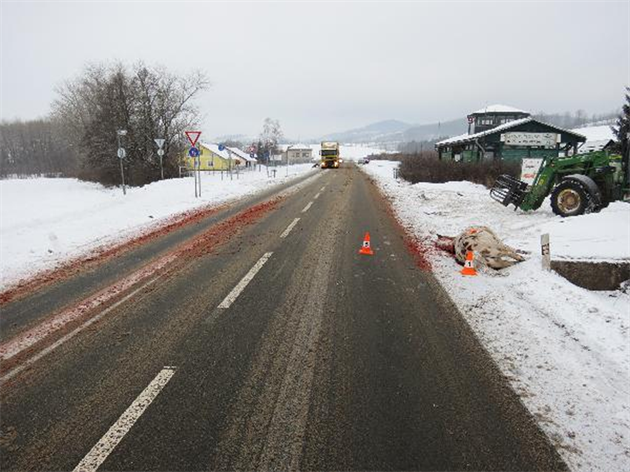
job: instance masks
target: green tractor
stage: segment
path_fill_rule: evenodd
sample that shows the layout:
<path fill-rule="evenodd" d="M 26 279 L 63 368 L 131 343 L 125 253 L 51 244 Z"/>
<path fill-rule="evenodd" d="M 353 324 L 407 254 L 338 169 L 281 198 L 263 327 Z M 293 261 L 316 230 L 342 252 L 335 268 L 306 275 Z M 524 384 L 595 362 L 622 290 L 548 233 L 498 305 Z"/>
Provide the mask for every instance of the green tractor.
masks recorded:
<path fill-rule="evenodd" d="M 551 206 L 554 213 L 564 217 L 599 211 L 613 201 L 623 199 L 628 189 L 627 171 L 623 169 L 621 156 L 609 154 L 606 150 L 564 157 L 544 157 L 531 185 L 508 175 L 500 175 L 490 192 L 491 197 L 505 206 L 512 204 L 517 208 L 527 211 L 538 209 L 549 194 L 551 198 Z"/>

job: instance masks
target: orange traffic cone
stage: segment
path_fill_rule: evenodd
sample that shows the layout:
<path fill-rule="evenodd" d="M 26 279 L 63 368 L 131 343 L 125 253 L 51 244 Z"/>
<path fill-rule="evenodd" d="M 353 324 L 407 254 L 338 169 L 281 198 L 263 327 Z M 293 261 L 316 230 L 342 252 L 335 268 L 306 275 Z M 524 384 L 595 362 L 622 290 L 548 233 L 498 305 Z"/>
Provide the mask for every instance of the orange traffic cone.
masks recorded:
<path fill-rule="evenodd" d="M 369 232 L 366 232 L 364 238 L 363 244 L 361 249 L 359 250 L 359 254 L 369 255 L 373 255 L 374 254 L 370 246 L 370 237 Z"/>
<path fill-rule="evenodd" d="M 474 256 L 473 251 L 467 251 L 466 256 L 466 260 L 463 268 L 460 273 L 463 275 L 468 276 L 476 276 L 477 272 L 473 264 Z"/>

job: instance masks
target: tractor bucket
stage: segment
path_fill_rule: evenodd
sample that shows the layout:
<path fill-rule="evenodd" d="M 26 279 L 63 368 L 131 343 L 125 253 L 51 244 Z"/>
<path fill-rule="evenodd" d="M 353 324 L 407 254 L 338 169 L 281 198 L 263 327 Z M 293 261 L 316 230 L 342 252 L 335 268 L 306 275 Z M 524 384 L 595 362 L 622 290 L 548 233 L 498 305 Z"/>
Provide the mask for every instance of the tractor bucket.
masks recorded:
<path fill-rule="evenodd" d="M 523 201 L 525 197 L 528 185 L 526 183 L 507 175 L 500 175 L 497 179 L 493 187 L 490 191 L 490 197 L 507 207 L 510 204 L 514 204 L 517 209 Z"/>

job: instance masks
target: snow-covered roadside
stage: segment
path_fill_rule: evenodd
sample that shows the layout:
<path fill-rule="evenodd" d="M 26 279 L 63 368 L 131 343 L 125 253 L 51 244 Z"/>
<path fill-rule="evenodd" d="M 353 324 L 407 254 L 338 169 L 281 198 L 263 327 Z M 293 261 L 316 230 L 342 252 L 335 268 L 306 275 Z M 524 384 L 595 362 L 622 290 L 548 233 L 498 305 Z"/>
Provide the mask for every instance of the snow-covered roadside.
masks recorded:
<path fill-rule="evenodd" d="M 0 292 L 20 280 L 86 254 L 98 247 L 118 244 L 159 226 L 173 216 L 192 209 L 219 204 L 258 192 L 296 177 L 312 169 L 311 163 L 289 166 L 288 176 L 286 167 L 279 167 L 275 178 L 269 178 L 265 169 L 246 171 L 230 180 L 229 176 L 202 174 L 202 198 L 195 198 L 193 178 L 170 179 L 137 188 L 128 188 L 125 196 L 119 188 L 106 188 L 100 185 L 71 179 L 50 179 L 0 180 Z"/>
<path fill-rule="evenodd" d="M 362 167 L 378 184 L 391 201 L 398 218 L 411 233 L 424 240 L 434 241 L 438 234 L 454 236 L 468 226 L 483 225 L 490 227 L 509 245 L 531 252 L 527 261 L 505 270 L 498 276 L 461 277 L 460 268 L 452 258 L 438 252 L 432 258 L 434 272 L 522 399 L 573 470 L 608 472 L 630 470 L 630 295 L 620 292 L 592 292 L 573 285 L 557 274 L 542 271 L 540 256 L 540 234 L 550 232 L 553 257 L 607 260 L 630 259 L 630 205 L 616 202 L 600 213 L 567 219 L 554 216 L 546 203 L 541 210 L 528 214 L 503 207 L 489 198 L 487 188 L 467 182 L 453 182 L 442 184 L 411 184 L 393 179 L 394 162 L 374 161 Z"/>

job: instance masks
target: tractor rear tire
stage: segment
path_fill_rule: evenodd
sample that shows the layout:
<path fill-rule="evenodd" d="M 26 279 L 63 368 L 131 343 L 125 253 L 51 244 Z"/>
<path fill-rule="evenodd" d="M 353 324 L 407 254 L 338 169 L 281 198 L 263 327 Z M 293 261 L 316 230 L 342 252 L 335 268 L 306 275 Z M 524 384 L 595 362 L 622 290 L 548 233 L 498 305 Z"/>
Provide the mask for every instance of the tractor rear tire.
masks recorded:
<path fill-rule="evenodd" d="M 552 209 L 555 214 L 564 217 L 575 216 L 590 212 L 594 206 L 593 197 L 586 186 L 581 182 L 574 180 L 564 180 L 553 189 L 550 196 Z"/>

